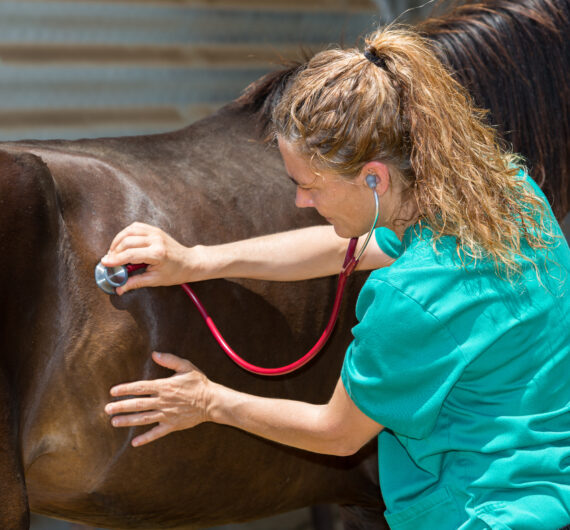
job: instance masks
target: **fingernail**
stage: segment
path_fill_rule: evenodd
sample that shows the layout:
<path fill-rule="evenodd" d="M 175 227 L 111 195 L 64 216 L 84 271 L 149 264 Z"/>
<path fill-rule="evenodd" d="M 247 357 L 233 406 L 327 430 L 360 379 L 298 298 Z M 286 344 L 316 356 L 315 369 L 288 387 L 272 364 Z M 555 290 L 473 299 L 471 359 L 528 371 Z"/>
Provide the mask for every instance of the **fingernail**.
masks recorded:
<path fill-rule="evenodd" d="M 118 420 L 114 418 L 113 420 L 112 418 L 112 422 L 111 422 L 113 426 L 117 426 L 119 422 L 118 421 Z"/>

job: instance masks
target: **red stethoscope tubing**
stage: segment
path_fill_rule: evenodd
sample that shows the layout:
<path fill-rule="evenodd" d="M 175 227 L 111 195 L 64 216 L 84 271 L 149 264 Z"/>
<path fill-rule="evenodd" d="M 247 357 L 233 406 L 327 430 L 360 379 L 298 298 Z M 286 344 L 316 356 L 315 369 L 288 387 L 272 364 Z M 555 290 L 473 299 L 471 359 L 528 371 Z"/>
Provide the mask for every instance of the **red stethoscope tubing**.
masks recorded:
<path fill-rule="evenodd" d="M 333 331 L 338 315 L 346 280 L 358 263 L 358 258 L 354 258 L 358 238 L 352 238 L 349 243 L 343 266 L 339 275 L 334 303 L 330 318 L 321 336 L 312 348 L 304 355 L 296 361 L 285 366 L 272 368 L 261 367 L 251 364 L 238 355 L 227 343 L 202 304 L 188 283 L 182 284 L 182 288 L 190 298 L 198 310 L 217 342 L 230 359 L 242 368 L 252 373 L 267 376 L 276 376 L 288 374 L 300 368 L 313 359 L 326 343 Z M 147 267 L 147 264 L 131 264 L 126 266 L 128 273 Z"/>

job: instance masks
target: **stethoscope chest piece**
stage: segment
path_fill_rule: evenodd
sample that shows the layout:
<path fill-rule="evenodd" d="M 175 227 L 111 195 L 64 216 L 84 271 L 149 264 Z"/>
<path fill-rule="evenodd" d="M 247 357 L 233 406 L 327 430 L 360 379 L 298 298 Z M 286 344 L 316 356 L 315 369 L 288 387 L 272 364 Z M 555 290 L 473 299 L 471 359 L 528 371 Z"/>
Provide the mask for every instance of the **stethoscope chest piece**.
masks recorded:
<path fill-rule="evenodd" d="M 128 272 L 126 266 L 109 267 L 105 267 L 100 261 L 95 268 L 94 274 L 95 276 L 95 281 L 98 287 L 106 293 L 110 295 L 115 294 L 115 289 L 125 284 L 128 279 Z"/>

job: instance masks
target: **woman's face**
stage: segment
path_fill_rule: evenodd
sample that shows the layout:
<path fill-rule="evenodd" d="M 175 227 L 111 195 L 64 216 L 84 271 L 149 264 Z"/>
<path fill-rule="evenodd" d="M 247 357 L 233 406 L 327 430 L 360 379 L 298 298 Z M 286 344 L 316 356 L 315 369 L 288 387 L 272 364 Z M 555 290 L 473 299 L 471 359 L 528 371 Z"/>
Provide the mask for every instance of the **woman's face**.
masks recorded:
<path fill-rule="evenodd" d="M 312 207 L 333 226 L 338 236 L 347 238 L 360 236 L 368 232 L 375 215 L 375 203 L 373 193 L 361 176 L 353 180 L 344 179 L 332 171 L 320 170 L 316 174 L 308 159 L 300 154 L 291 143 L 279 138 L 278 144 L 288 175 L 297 186 L 295 203 L 298 208 Z"/>

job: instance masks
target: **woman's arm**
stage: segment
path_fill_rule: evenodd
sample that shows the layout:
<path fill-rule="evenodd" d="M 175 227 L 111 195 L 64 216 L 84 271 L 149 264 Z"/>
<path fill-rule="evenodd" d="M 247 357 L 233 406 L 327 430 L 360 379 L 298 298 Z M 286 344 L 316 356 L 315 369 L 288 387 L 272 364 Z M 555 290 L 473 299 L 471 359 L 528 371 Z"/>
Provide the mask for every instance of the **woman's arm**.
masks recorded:
<path fill-rule="evenodd" d="M 281 281 L 294 281 L 339 274 L 348 243 L 347 239 L 337 236 L 332 226 L 316 226 L 218 245 L 185 247 L 158 228 L 141 223 L 134 223 L 123 230 L 115 237 L 107 254 L 101 261 L 107 266 L 122 265 L 128 263 L 148 263 L 149 267 L 144 274 L 132 276 L 124 287 L 117 289 L 118 294 L 137 288 L 164 285 L 171 285 L 217 278 L 228 277 Z M 375 243 L 371 242 L 360 261 L 358 269 L 369 270 L 389 265 L 394 261 L 381 251 Z"/>
<path fill-rule="evenodd" d="M 332 225 L 310 227 L 253 238 L 221 245 L 206 247 L 194 247 L 195 251 L 202 254 L 201 262 L 206 263 L 205 270 L 215 271 L 216 277 L 230 277 L 280 281 L 295 281 L 339 274 L 350 240 L 337 236 Z M 389 265 L 394 261 L 381 251 L 373 240 L 363 255 L 357 268 L 361 270 L 369 270 Z M 361 238 L 360 244 L 365 240 Z"/>
<path fill-rule="evenodd" d="M 351 400 L 340 379 L 329 404 L 317 405 L 297 401 L 259 397 L 235 391 L 210 381 L 188 361 L 170 354 L 154 354 L 153 358 L 158 364 L 176 371 L 175 375 L 168 378 L 151 381 L 140 381 L 116 386 L 111 389 L 111 396 L 143 396 L 110 403 L 105 407 L 106 414 L 113 415 L 112 424 L 116 427 L 127 427 L 156 424 L 153 428 L 133 439 L 133 446 L 143 445 L 177 430 L 189 428 L 206 421 L 229 425 L 283 444 L 314 452 L 344 456 L 352 454 L 382 430 L 382 426 L 362 413 Z"/>
<path fill-rule="evenodd" d="M 298 401 L 263 398 L 242 393 L 217 385 L 213 388 L 207 412 L 211 421 L 239 428 L 268 439 L 287 445 L 314 452 L 342 456 L 347 456 L 355 453 L 366 443 L 380 432 L 383 427 L 360 411 L 349 397 L 340 378 L 330 401 L 324 405 L 316 405 Z"/>

